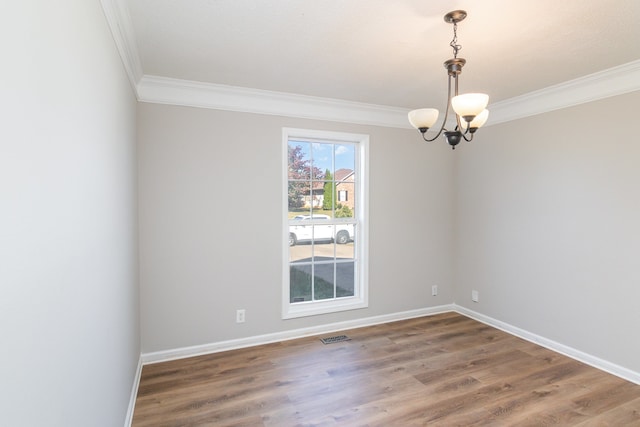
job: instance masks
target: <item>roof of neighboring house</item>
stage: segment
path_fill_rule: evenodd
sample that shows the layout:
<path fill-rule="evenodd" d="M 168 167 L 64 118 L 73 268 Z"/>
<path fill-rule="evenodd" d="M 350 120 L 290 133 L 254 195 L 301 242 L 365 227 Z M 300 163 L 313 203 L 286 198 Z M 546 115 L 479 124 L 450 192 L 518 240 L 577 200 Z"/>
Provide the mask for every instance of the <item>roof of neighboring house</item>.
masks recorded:
<path fill-rule="evenodd" d="M 354 170 L 342 168 L 344 169 L 339 169 L 335 171 L 335 173 L 334 178 L 336 182 L 343 181 L 352 176 L 353 176 L 354 172 Z"/>

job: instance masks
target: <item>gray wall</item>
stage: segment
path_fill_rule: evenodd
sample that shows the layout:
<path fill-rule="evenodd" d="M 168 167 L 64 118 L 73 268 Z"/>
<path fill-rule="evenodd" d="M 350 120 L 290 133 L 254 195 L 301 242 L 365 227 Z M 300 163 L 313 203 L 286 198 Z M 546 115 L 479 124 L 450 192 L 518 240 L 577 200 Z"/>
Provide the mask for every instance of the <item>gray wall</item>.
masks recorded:
<path fill-rule="evenodd" d="M 463 147 L 456 154 L 457 203 L 455 302 L 463 306 L 635 371 L 640 373 L 640 341 L 638 337 L 640 289 L 640 143 L 635 127 L 640 92 L 628 94 L 483 129 L 476 143 Z M 480 292 L 480 303 L 472 303 L 470 297 L 472 288 Z"/>
<path fill-rule="evenodd" d="M 140 351 L 137 278 L 135 154 L 135 100 L 98 1 L 4 1 L 2 9 L 2 125 L 0 131 L 0 348 L 0 424 L 8 426 L 123 426 Z"/>
<path fill-rule="evenodd" d="M 280 117 L 141 103 L 138 108 L 141 308 L 143 352 L 159 351 L 409 310 L 452 302 L 452 250 L 453 157 L 444 144 L 426 145 L 414 131 L 333 123 Z M 281 258 L 282 168 L 282 126 L 370 134 L 370 307 L 366 309 L 288 320 L 281 320 L 282 262 Z M 246 309 L 247 323 L 235 324 L 235 311 L 238 307 Z M 439 285 L 440 295 L 431 297 L 431 284 Z"/>
<path fill-rule="evenodd" d="M 633 122 L 632 113 L 640 95 L 636 92 L 483 129 L 474 143 L 464 144 L 453 154 L 441 141 L 436 145 L 424 144 L 413 131 L 161 105 L 139 104 L 138 117 L 142 322 L 143 352 L 160 351 L 456 302 L 470 309 L 637 372 L 640 346 L 633 338 L 640 315 L 635 305 L 640 295 L 637 255 L 640 251 L 639 143 L 625 132 Z M 281 265 L 281 127 L 296 127 L 362 133 L 371 135 L 370 254 L 370 305 L 368 309 L 284 321 L 280 319 Z M 247 309 L 247 324 L 235 324 L 235 309 Z M 472 288 L 480 292 L 480 303 L 469 301 Z M 440 296 L 430 297 L 430 285 L 440 285 Z"/>
<path fill-rule="evenodd" d="M 633 336 L 640 317 L 634 303 L 640 296 L 637 257 L 640 248 L 639 145 L 621 129 L 632 122 L 631 112 L 640 95 L 634 93 L 482 129 L 476 140 L 451 153 L 441 141 L 437 146 L 420 143 L 415 132 L 277 117 L 148 104 L 139 105 L 141 269 L 143 352 L 152 352 L 437 305 L 452 302 L 638 372 L 640 348 Z M 371 134 L 370 309 L 286 321 L 280 320 L 281 265 L 280 254 L 281 128 L 285 126 Z M 247 324 L 235 325 L 235 309 L 247 308 Z M 480 303 L 470 303 L 471 289 L 480 291 Z M 440 295 L 434 299 L 429 292 L 431 284 L 440 285 Z"/>

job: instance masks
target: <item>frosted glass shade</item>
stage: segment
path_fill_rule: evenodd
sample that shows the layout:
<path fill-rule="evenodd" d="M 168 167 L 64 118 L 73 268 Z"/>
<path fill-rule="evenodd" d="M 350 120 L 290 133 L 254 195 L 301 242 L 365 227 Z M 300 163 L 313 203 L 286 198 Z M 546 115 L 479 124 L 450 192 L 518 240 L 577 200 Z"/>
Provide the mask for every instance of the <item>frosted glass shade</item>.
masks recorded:
<path fill-rule="evenodd" d="M 437 109 L 429 108 L 425 108 L 421 109 L 413 110 L 408 113 L 408 119 L 410 123 L 413 127 L 417 129 L 424 128 L 430 128 L 434 125 L 438 118 L 439 112 Z"/>
<path fill-rule="evenodd" d="M 486 122 L 488 118 L 489 114 L 489 110 L 485 109 L 480 113 L 469 123 L 469 128 L 479 128 L 483 126 Z"/>
<path fill-rule="evenodd" d="M 488 103 L 489 97 L 488 95 L 479 93 L 470 93 L 456 96 L 451 99 L 452 108 L 460 117 L 479 115 L 486 107 Z"/>

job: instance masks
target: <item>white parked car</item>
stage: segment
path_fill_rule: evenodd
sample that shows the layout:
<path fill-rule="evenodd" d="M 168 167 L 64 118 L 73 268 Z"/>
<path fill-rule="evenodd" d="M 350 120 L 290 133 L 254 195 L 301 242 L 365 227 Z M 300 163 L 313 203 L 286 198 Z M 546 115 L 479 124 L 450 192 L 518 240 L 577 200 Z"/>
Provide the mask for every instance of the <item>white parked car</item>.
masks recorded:
<path fill-rule="evenodd" d="M 294 225 L 289 225 L 289 245 L 294 247 L 298 242 L 313 241 L 334 241 L 339 244 L 345 244 L 352 240 L 354 236 L 354 224 L 323 224 L 322 221 L 332 219 L 327 215 L 316 214 L 314 215 L 298 215 L 293 218 Z M 313 219 L 314 224 L 310 224 Z"/>

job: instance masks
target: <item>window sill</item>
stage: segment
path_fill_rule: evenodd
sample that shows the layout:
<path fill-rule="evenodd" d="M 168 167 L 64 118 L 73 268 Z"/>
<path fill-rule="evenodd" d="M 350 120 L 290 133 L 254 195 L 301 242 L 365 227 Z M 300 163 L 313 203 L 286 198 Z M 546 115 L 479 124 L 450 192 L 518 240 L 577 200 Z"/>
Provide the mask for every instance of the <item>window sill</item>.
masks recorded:
<path fill-rule="evenodd" d="M 317 315 L 366 308 L 368 307 L 368 302 L 365 298 L 349 297 L 335 300 L 308 302 L 296 303 L 294 304 L 286 303 L 283 309 L 282 319 L 290 319 Z"/>

